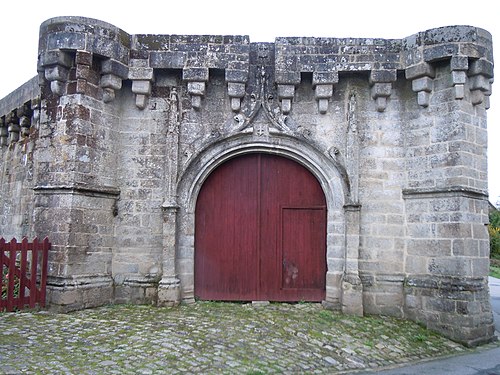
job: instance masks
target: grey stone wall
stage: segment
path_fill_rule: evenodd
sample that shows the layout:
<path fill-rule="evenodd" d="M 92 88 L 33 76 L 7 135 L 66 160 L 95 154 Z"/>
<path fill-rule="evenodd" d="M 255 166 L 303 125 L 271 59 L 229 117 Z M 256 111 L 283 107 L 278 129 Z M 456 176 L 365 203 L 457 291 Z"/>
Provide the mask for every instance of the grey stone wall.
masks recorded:
<path fill-rule="evenodd" d="M 0 209 L 2 213 L 0 219 L 1 235 L 8 240 L 14 237 L 19 238 L 33 236 L 32 224 L 34 173 L 35 173 L 33 156 L 34 150 L 34 144 L 30 142 L 31 134 L 36 133 L 39 111 L 39 94 L 38 81 L 36 77 L 23 85 L 17 90 L 0 101 L 0 113 L 4 114 L 0 118 L 0 154 L 2 158 L 0 180 Z"/>
<path fill-rule="evenodd" d="M 2 219 L 0 227 L 2 236 L 49 236 L 53 244 L 50 256 L 49 300 L 51 308 L 64 311 L 110 303 L 134 302 L 167 305 L 194 301 L 195 208 L 197 195 L 206 177 L 226 159 L 254 151 L 285 156 L 307 167 L 322 185 L 327 204 L 327 262 L 325 306 L 351 314 L 385 314 L 413 319 L 468 345 L 476 345 L 493 339 L 493 324 L 487 289 L 488 255 L 487 217 L 486 116 L 493 77 L 493 58 L 490 33 L 474 27 L 447 27 L 430 30 L 402 39 L 277 38 L 274 43 L 251 43 L 247 36 L 132 35 L 101 21 L 75 17 L 52 18 L 40 26 L 39 77 L 17 94 L 0 101 Z"/>

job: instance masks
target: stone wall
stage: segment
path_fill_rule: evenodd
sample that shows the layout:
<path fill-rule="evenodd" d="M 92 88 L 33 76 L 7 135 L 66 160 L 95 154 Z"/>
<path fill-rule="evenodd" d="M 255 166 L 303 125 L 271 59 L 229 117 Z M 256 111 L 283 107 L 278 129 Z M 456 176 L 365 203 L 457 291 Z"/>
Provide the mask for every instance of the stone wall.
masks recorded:
<path fill-rule="evenodd" d="M 227 159 L 253 151 L 285 156 L 308 168 L 321 184 L 327 203 L 327 262 L 325 306 L 351 314 L 385 314 L 413 319 L 470 346 L 493 339 L 493 323 L 487 288 L 488 263 L 486 141 L 486 116 L 493 77 L 493 63 L 490 33 L 474 27 L 447 27 L 430 30 L 402 39 L 277 38 L 274 43 L 251 43 L 247 36 L 132 35 L 104 22 L 74 16 L 47 20 L 40 28 L 38 75 L 27 87 L 0 101 L 2 219 L 0 229 L 3 236 L 49 236 L 53 244 L 50 256 L 49 301 L 52 309 L 65 311 L 111 303 L 135 302 L 168 305 L 194 301 L 195 210 L 197 194 L 209 174 Z"/>

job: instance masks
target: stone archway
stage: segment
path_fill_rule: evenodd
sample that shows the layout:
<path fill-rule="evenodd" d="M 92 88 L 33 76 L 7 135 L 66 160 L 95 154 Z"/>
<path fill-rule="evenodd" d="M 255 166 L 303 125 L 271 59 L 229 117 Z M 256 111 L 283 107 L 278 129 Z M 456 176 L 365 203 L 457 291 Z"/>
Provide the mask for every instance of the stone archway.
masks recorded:
<path fill-rule="evenodd" d="M 318 181 L 325 195 L 327 212 L 326 225 L 326 265 L 327 269 L 325 278 L 326 290 L 325 302 L 332 307 L 345 310 L 342 294 L 346 288 L 342 286 L 346 272 L 357 279 L 357 253 L 347 250 L 347 229 L 352 205 L 350 204 L 349 187 L 345 172 L 339 164 L 327 153 L 321 152 L 306 142 L 299 142 L 293 138 L 281 135 L 271 135 L 265 138 L 249 135 L 230 138 L 211 145 L 192 158 L 180 179 L 177 192 L 178 199 L 175 210 L 175 226 L 176 235 L 175 255 L 170 256 L 175 259 L 175 272 L 180 282 L 180 299 L 186 302 L 195 300 L 194 289 L 195 215 L 196 204 L 201 187 L 213 170 L 226 161 L 237 156 L 252 153 L 264 153 L 283 156 L 300 164 L 313 174 Z M 360 292 L 359 298 L 347 301 L 355 306 L 354 310 L 362 311 Z"/>

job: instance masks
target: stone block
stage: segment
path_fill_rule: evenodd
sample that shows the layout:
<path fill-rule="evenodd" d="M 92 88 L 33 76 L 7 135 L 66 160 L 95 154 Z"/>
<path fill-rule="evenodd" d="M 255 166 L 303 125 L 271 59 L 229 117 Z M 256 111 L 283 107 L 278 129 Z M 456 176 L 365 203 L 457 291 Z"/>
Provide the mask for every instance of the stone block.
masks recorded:
<path fill-rule="evenodd" d="M 459 55 L 455 55 L 451 57 L 450 64 L 450 69 L 453 71 L 464 71 L 468 70 L 469 66 L 469 60 L 468 56 Z"/>
<path fill-rule="evenodd" d="M 119 77 L 124 78 L 122 79 L 128 78 L 129 71 L 129 67 L 126 65 L 120 62 L 113 59 L 107 59 L 102 62 L 101 67 L 101 72 L 104 74 L 112 74 Z"/>
<path fill-rule="evenodd" d="M 300 72 L 295 72 L 277 71 L 275 74 L 275 80 L 278 84 L 291 85 L 295 85 L 300 83 L 301 81 L 301 76 Z"/>
<path fill-rule="evenodd" d="M 150 67 L 153 68 L 167 69 L 165 68 L 174 69 L 182 69 L 185 65 L 187 58 L 187 52 L 183 51 L 152 51 L 150 54 Z"/>
<path fill-rule="evenodd" d="M 120 90 L 122 86 L 122 80 L 119 76 L 112 74 L 107 74 L 102 76 L 100 82 L 100 86 L 103 88 L 109 88 L 115 90 Z"/>
<path fill-rule="evenodd" d="M 405 69 L 405 75 L 407 79 L 414 79 L 426 76 L 433 78 L 435 77 L 435 70 L 433 66 L 428 63 L 423 62 L 425 63 L 421 63 L 414 65 L 410 66 Z"/>
<path fill-rule="evenodd" d="M 75 55 L 75 62 L 77 65 L 80 64 L 90 66 L 92 65 L 93 57 L 92 53 L 85 51 L 77 51 Z"/>
<path fill-rule="evenodd" d="M 245 83 L 228 82 L 228 94 L 230 97 L 241 98 L 245 96 L 245 91 L 246 87 Z"/>
<path fill-rule="evenodd" d="M 335 71 L 315 71 L 313 72 L 312 83 L 314 85 L 326 85 L 338 83 L 339 79 L 338 75 L 338 71 L 333 70 Z"/>
<path fill-rule="evenodd" d="M 412 81 L 412 90 L 415 92 L 425 91 L 426 92 L 431 92 L 433 87 L 433 81 L 430 77 L 426 76 L 415 79 L 413 80 Z"/>
<path fill-rule="evenodd" d="M 209 77 L 209 69 L 204 67 L 192 67 L 190 68 L 184 68 L 182 74 L 182 79 L 186 81 L 199 81 L 201 82 L 208 81 Z"/>
<path fill-rule="evenodd" d="M 397 78 L 396 74 L 396 70 L 371 70 L 369 80 L 370 84 L 379 83 L 390 83 L 395 82 Z"/>
<path fill-rule="evenodd" d="M 374 83 L 371 90 L 371 95 L 373 99 L 376 99 L 381 97 L 385 98 L 390 96 L 392 91 L 392 84 L 390 83 Z"/>
<path fill-rule="evenodd" d="M 333 96 L 333 85 L 323 84 L 318 84 L 315 88 L 315 95 L 316 99 L 327 99 Z"/>
<path fill-rule="evenodd" d="M 188 82 L 188 92 L 192 95 L 200 96 L 204 96 L 206 87 L 205 82 Z"/>
<path fill-rule="evenodd" d="M 482 75 L 488 78 L 492 78 L 493 76 L 493 63 L 484 59 L 477 59 L 472 61 L 471 61 L 468 73 L 470 75 L 468 76 Z"/>
<path fill-rule="evenodd" d="M 489 92 L 491 88 L 491 86 L 489 78 L 483 75 L 476 75 L 471 77 L 470 76 L 471 84 L 471 90 L 480 90 L 484 92 Z"/>
<path fill-rule="evenodd" d="M 146 95 L 150 95 L 151 93 L 151 83 L 150 81 L 140 80 L 136 80 L 132 82 L 132 92 L 136 94 Z"/>
<path fill-rule="evenodd" d="M 467 79 L 467 75 L 465 71 L 453 71 L 451 72 L 452 76 L 452 80 L 453 84 L 457 85 L 458 84 L 465 84 Z"/>
<path fill-rule="evenodd" d="M 153 68 L 145 67 L 130 67 L 128 71 L 128 76 L 127 78 L 134 81 L 136 80 L 141 81 L 149 81 L 153 80 Z"/>
<path fill-rule="evenodd" d="M 227 69 L 225 71 L 225 78 L 227 82 L 237 82 L 244 83 L 248 81 L 248 70 Z"/>
<path fill-rule="evenodd" d="M 49 67 L 45 69 L 45 78 L 49 81 L 59 81 L 64 82 L 67 80 L 69 72 L 68 69 L 60 65 L 56 65 L 56 66 Z"/>
<path fill-rule="evenodd" d="M 295 93 L 295 86 L 293 85 L 285 85 L 282 84 L 278 85 L 278 95 L 280 99 L 287 98 L 293 98 Z"/>
<path fill-rule="evenodd" d="M 428 62 L 432 62 L 441 60 L 449 57 L 454 55 L 458 55 L 460 51 L 458 44 L 454 43 L 443 43 L 433 46 L 429 46 L 425 48 L 423 53 L 424 61 Z"/>
<path fill-rule="evenodd" d="M 73 63 L 73 59 L 71 55 L 63 51 L 56 50 L 54 51 L 48 51 L 40 55 L 39 63 L 41 67 L 46 66 L 59 65 L 67 68 L 71 67 Z"/>

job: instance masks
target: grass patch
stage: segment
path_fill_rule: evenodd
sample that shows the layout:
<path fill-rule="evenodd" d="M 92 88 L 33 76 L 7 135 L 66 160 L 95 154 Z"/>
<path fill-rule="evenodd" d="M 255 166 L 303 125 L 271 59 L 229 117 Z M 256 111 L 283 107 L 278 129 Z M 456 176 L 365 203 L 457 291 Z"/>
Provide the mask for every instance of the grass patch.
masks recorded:
<path fill-rule="evenodd" d="M 420 343 L 427 341 L 429 337 L 428 336 L 427 334 L 423 333 L 419 333 L 413 337 L 414 341 L 418 342 L 422 342 Z"/>
<path fill-rule="evenodd" d="M 493 277 L 498 278 L 500 279 L 500 267 L 496 266 L 490 265 L 490 269 L 489 276 Z"/>
<path fill-rule="evenodd" d="M 336 320 L 336 316 L 332 311 L 326 310 L 321 310 L 318 312 L 318 316 L 320 320 L 327 322 L 332 322 Z"/>

